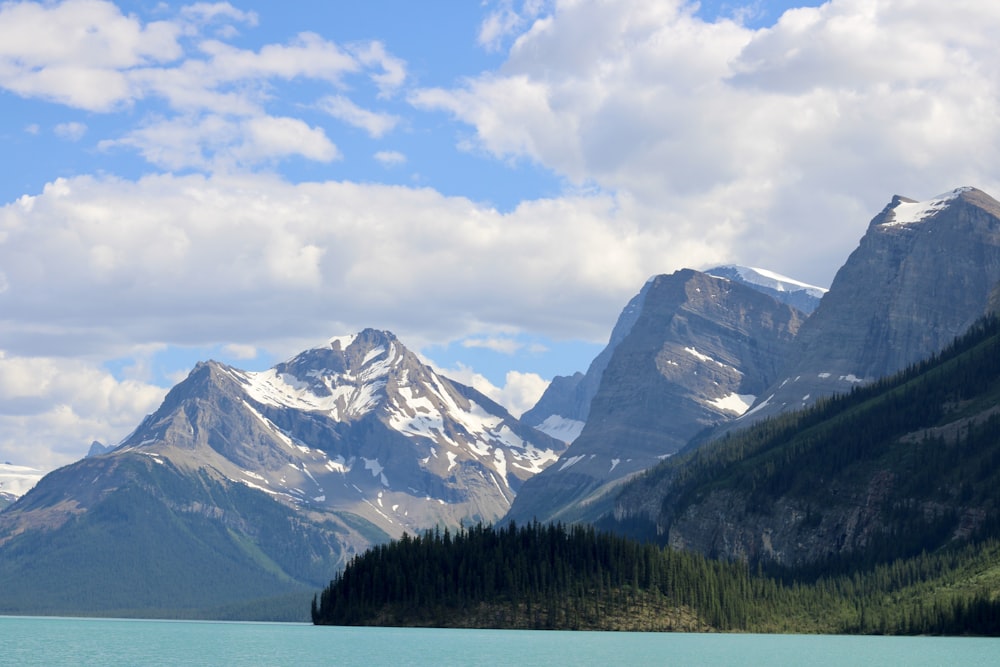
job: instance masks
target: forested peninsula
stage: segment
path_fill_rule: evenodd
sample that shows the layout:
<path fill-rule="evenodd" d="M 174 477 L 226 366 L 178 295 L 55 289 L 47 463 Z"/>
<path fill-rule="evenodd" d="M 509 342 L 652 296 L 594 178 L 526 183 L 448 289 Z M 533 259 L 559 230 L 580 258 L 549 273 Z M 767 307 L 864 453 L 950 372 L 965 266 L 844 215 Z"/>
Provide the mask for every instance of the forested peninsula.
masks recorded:
<path fill-rule="evenodd" d="M 478 525 L 457 531 L 430 531 L 373 548 L 355 558 L 312 602 L 314 624 L 574 630 L 1000 635 L 1000 605 L 988 594 L 1000 577 L 1000 542 L 992 539 L 904 559 L 833 577 L 753 569 L 742 563 L 719 561 L 602 532 L 589 526 L 533 523 L 525 526 L 510 524 L 500 527 Z"/>

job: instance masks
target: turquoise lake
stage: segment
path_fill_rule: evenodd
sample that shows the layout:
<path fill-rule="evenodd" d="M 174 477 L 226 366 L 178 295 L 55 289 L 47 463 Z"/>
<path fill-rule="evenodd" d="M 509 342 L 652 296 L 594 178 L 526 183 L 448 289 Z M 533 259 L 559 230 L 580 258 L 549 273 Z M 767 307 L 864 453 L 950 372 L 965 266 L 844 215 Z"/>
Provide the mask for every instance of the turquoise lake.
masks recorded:
<path fill-rule="evenodd" d="M 0 617 L 0 665 L 96 665 L 104 666 L 175 665 L 435 665 L 520 665 L 707 665 L 762 666 L 795 665 L 1000 665 L 1000 639 L 974 638 L 679 634 L 320 627 L 298 624 L 18 617 Z"/>

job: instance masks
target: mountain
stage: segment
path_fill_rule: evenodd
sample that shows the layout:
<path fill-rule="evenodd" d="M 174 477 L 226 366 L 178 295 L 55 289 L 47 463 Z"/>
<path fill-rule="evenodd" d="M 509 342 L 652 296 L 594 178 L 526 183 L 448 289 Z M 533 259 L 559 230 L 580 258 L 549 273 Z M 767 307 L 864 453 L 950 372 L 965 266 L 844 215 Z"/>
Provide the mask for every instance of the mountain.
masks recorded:
<path fill-rule="evenodd" d="M 857 249 L 848 257 L 817 309 L 803 325 L 790 352 L 789 364 L 775 383 L 764 392 L 741 423 L 809 405 L 821 397 L 849 390 L 854 386 L 894 373 L 942 349 L 988 310 L 991 294 L 1000 281 L 1000 203 L 977 189 L 965 187 L 954 190 L 921 203 L 898 195 L 872 220 Z"/>
<path fill-rule="evenodd" d="M 578 372 L 572 376 L 556 376 L 536 404 L 520 417 L 523 422 L 569 443 L 578 437 L 589 415 L 591 403 L 598 390 L 601 380 L 615 349 L 625 339 L 640 316 L 652 279 L 627 304 L 620 315 L 612 331 L 608 344 L 591 363 L 585 375 Z"/>
<path fill-rule="evenodd" d="M 707 274 L 743 283 L 773 297 L 782 302 L 792 306 L 807 314 L 811 314 L 818 306 L 827 289 L 807 284 L 765 269 L 732 265 L 724 265 L 705 270 Z"/>
<path fill-rule="evenodd" d="M 0 515 L 0 586 L 6 591 L 0 611 L 34 610 L 43 612 L 90 611 L 125 613 L 165 607 L 191 614 L 211 604 L 230 604 L 319 586 L 354 555 L 375 542 L 433 526 L 496 520 L 505 513 L 522 482 L 556 459 L 566 445 L 524 425 L 479 392 L 440 376 L 423 364 L 390 333 L 368 329 L 354 336 L 336 338 L 263 372 L 247 372 L 214 362 L 199 363 L 185 380 L 170 391 L 159 408 L 112 452 L 90 457 L 45 476 L 36 487 Z M 54 588 L 65 577 L 88 581 L 69 600 Z M 124 560 L 129 567 L 114 575 Z"/>
<path fill-rule="evenodd" d="M 667 462 L 624 487 L 606 527 L 652 538 L 671 546 L 721 558 L 775 563 L 788 567 L 815 566 L 830 574 L 840 567 L 884 563 L 1000 535 L 996 512 L 1000 497 L 1000 317 L 985 319 L 943 352 L 896 375 L 800 411 L 786 414 L 702 446 Z"/>
<path fill-rule="evenodd" d="M 650 467 L 681 449 L 697 433 L 741 414 L 776 377 L 790 342 L 805 316 L 801 312 L 743 284 L 687 269 L 652 279 L 626 311 L 635 318 L 618 326 L 625 334 L 610 353 L 581 434 L 555 464 L 524 483 L 506 517 L 522 523 L 531 520 L 584 520 L 597 516 L 610 502 L 609 492 L 625 478 Z"/>
<path fill-rule="evenodd" d="M 607 345 L 590 365 L 586 373 L 577 373 L 572 376 L 555 376 L 536 405 L 521 416 L 522 421 L 557 438 L 572 442 L 578 437 L 589 415 L 590 405 L 599 387 L 604 372 L 615 349 L 628 334 L 642 312 L 651 279 L 627 304 L 618 318 Z M 814 311 L 826 289 L 810 285 L 765 269 L 745 267 L 737 265 L 725 265 L 704 271 L 709 275 L 740 283 L 783 302 L 807 314 Z"/>
<path fill-rule="evenodd" d="M 114 447 L 110 445 L 105 445 L 99 441 L 94 440 L 91 444 L 87 454 L 88 457 L 97 456 L 108 453 L 114 449 Z"/>

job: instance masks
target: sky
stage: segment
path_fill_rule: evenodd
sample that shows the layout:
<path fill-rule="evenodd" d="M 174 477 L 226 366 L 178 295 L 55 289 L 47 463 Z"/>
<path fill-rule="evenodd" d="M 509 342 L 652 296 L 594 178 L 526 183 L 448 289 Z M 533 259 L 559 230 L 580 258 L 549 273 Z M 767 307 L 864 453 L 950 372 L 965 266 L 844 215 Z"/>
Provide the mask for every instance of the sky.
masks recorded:
<path fill-rule="evenodd" d="M 896 193 L 920 200 L 968 184 L 1000 197 L 1000 4 L 971 0 L 831 0 L 827 2 L 685 2 L 681 0 L 489 0 L 482 2 L 197 2 L 67 0 L 0 4 L 0 460 L 47 471 L 83 457 L 92 441 L 119 443 L 200 360 L 213 359 L 259 371 L 328 339 L 370 327 L 388 330 L 448 376 L 477 387 L 518 414 L 533 404 L 553 376 L 583 371 L 603 346 L 621 309 L 651 275 L 728 263 L 761 267 L 826 288 L 875 216 Z"/>

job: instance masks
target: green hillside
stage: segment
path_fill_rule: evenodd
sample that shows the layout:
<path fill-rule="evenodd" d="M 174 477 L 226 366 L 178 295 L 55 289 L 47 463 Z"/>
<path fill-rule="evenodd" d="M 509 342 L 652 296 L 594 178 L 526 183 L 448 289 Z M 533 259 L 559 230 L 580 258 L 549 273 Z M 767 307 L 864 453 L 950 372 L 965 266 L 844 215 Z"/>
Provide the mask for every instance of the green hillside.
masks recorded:
<path fill-rule="evenodd" d="M 291 509 L 246 486 L 176 469 L 169 461 L 138 455 L 81 461 L 102 479 L 99 493 L 91 498 L 54 472 L 22 506 L 14 505 L 4 515 L 0 530 L 0 613 L 232 618 L 267 620 L 307 620 L 308 592 L 321 584 L 346 556 L 338 551 L 336 536 L 350 530 L 341 516 L 310 522 Z M 18 515 L 24 515 L 34 529 L 19 532 Z M 36 529 L 45 512 L 52 517 L 52 528 Z M 95 479 L 80 475 L 79 467 L 73 471 L 74 479 Z M 373 530 L 367 523 L 353 518 L 355 525 Z M 57 510 L 68 508 L 67 515 L 60 516 Z M 183 505 L 169 499 L 184 498 Z M 59 502 L 64 495 L 74 500 Z"/>

